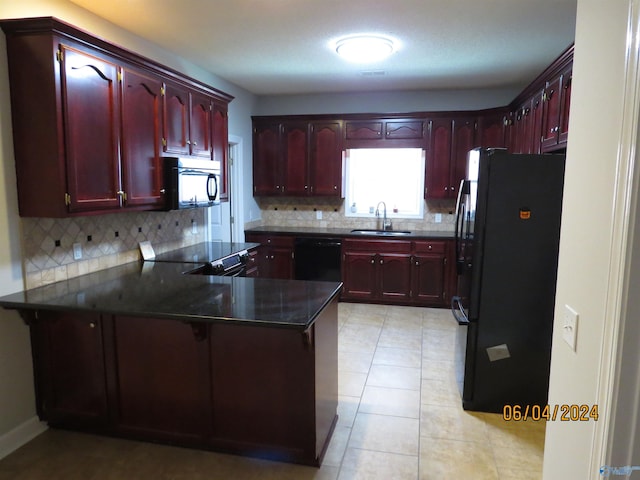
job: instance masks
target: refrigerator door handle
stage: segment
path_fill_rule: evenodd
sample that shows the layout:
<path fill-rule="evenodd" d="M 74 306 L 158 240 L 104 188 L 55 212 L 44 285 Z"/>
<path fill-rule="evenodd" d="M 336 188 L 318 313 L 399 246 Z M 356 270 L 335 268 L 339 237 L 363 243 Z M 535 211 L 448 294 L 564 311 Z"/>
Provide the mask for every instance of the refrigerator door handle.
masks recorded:
<path fill-rule="evenodd" d="M 454 317 L 459 325 L 467 325 L 470 323 L 467 315 L 462 304 L 460 296 L 453 296 L 451 300 L 451 307 L 452 313 Z"/>
<path fill-rule="evenodd" d="M 456 214 L 454 238 L 455 244 L 455 256 L 457 273 L 461 274 L 464 268 L 464 259 L 461 258 L 462 240 L 463 231 L 464 227 L 463 223 L 465 219 L 466 209 L 466 203 L 463 201 L 462 196 L 465 191 L 465 180 L 462 179 L 458 193 L 456 205 Z"/>

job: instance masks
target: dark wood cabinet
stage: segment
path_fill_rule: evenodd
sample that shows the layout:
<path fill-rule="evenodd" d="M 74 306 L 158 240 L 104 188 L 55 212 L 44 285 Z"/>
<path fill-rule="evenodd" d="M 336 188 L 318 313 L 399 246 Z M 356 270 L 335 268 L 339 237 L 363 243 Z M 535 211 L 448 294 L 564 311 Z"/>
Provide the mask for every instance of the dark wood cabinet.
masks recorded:
<path fill-rule="evenodd" d="M 124 210 L 163 210 L 160 149 L 173 153 L 212 156 L 211 103 L 213 99 L 226 106 L 232 97 L 169 69 L 50 17 L 33 19 L 1 20 L 1 25 L 6 34 L 12 113 L 12 120 L 20 216 L 36 217 L 62 217 L 114 212 Z M 196 139 L 193 150 L 189 149 L 190 124 Z M 218 134 L 217 139 L 224 141 L 223 148 L 227 148 L 227 139 Z M 167 84 L 163 101 L 161 84 Z"/>
<path fill-rule="evenodd" d="M 108 413 L 106 375 L 103 344 L 103 326 L 99 314 L 71 314 L 51 311 L 47 312 L 29 313 L 28 323 L 31 327 L 38 414 L 53 425 L 74 425 L 102 426 L 108 423 Z"/>
<path fill-rule="evenodd" d="M 219 194 L 220 200 L 224 202 L 229 200 L 228 171 L 228 155 L 229 151 L 228 138 L 228 105 L 214 101 L 212 105 L 211 120 L 211 140 L 212 158 L 214 162 L 219 162 L 221 173 L 220 191 Z"/>
<path fill-rule="evenodd" d="M 541 148 L 543 152 L 549 152 L 563 147 L 567 142 L 572 76 L 572 66 L 569 66 L 555 77 L 547 81 L 544 89 L 543 96 L 542 129 Z"/>
<path fill-rule="evenodd" d="M 20 312 L 31 327 L 36 393 L 39 417 L 52 426 L 136 439 L 319 466 L 337 420 L 338 387 L 337 364 L 338 298 L 331 298 L 307 329 L 222 321 L 218 323 L 206 321 L 195 322 L 188 318 L 165 319 L 64 311 Z"/>
<path fill-rule="evenodd" d="M 160 153 L 162 146 L 162 82 L 156 77 L 124 66 L 122 70 L 122 151 L 121 156 L 122 162 L 123 184 L 126 204 L 132 206 L 148 206 L 160 208 L 164 205 L 162 167 Z"/>
<path fill-rule="evenodd" d="M 424 143 L 426 132 L 426 122 L 425 118 L 376 117 L 372 115 L 367 118 L 360 116 L 361 118 L 346 119 L 344 123 L 345 133 L 345 148 L 424 148 Z"/>
<path fill-rule="evenodd" d="M 442 241 L 416 241 L 412 261 L 412 298 L 417 302 L 432 305 L 448 305 L 454 287 L 451 283 L 453 275 L 448 264 L 448 258 L 450 254 L 450 242 Z"/>
<path fill-rule="evenodd" d="M 506 128 L 508 121 L 508 117 L 509 113 L 507 109 L 495 109 L 497 110 L 485 111 L 479 113 L 477 121 L 477 132 L 475 146 L 485 148 L 507 148 L 506 132 Z"/>
<path fill-rule="evenodd" d="M 342 142 L 340 121 L 311 121 L 304 119 L 288 119 L 284 118 L 254 120 L 253 137 L 254 196 L 286 195 L 291 196 L 342 196 Z"/>
<path fill-rule="evenodd" d="M 406 241 L 346 238 L 343 242 L 342 265 L 342 279 L 343 283 L 342 300 L 349 301 L 363 301 L 377 303 L 431 306 L 446 306 L 455 287 L 452 283 L 454 277 L 449 260 L 451 253 L 451 240 L 431 241 L 426 240 Z"/>
<path fill-rule="evenodd" d="M 476 117 L 455 117 L 453 118 L 434 118 L 429 121 L 429 146 L 426 159 L 425 198 L 432 199 L 455 198 L 461 181 L 465 177 L 466 170 L 467 154 L 475 145 Z"/>
<path fill-rule="evenodd" d="M 294 251 L 294 237 L 286 236 L 263 234 L 245 233 L 245 242 L 258 243 L 261 245 L 257 249 L 257 277 L 266 278 L 293 279 L 295 274 Z"/>
<path fill-rule="evenodd" d="M 167 82 L 165 86 L 164 103 L 164 135 L 163 140 L 164 152 L 169 154 L 198 156 L 212 159 L 212 99 L 208 96 L 190 89 L 184 86 Z M 224 139 L 224 145 L 228 142 Z"/>
<path fill-rule="evenodd" d="M 119 66 L 114 63 L 98 58 L 91 52 L 83 51 L 68 45 L 62 44 L 58 52 L 61 65 L 61 96 L 66 163 L 67 185 L 68 190 L 67 203 L 71 212 L 94 211 L 104 209 L 115 209 L 120 207 L 121 200 L 119 153 L 120 131 L 120 99 L 118 81 Z"/>
<path fill-rule="evenodd" d="M 116 401 L 115 428 L 121 432 L 164 440 L 179 440 L 182 444 L 202 443 L 212 431 L 211 402 L 208 332 L 206 324 L 182 322 L 172 320 L 122 316 L 114 316 L 113 321 L 114 342 L 113 356 L 117 371 L 115 390 Z"/>

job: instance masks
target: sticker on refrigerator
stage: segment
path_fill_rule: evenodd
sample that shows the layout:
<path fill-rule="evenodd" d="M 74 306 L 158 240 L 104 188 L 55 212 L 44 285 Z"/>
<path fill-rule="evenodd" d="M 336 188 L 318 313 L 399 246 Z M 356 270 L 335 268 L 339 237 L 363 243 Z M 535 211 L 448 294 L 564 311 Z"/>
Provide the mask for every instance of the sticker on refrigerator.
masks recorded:
<path fill-rule="evenodd" d="M 487 348 L 486 351 L 488 355 L 490 361 L 493 362 L 509 358 L 511 356 L 507 344 L 498 345 L 491 347 Z"/>
<path fill-rule="evenodd" d="M 521 220 L 529 220 L 531 217 L 531 210 L 528 208 L 524 207 L 519 209 L 519 215 Z"/>

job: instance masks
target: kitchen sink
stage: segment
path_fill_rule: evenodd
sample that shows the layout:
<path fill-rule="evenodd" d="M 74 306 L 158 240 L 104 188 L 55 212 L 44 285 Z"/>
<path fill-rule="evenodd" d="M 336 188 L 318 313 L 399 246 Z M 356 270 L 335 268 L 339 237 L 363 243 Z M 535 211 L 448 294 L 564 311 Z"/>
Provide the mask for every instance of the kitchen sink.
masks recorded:
<path fill-rule="evenodd" d="M 370 235 L 389 236 L 398 236 L 407 235 L 411 234 L 411 231 L 399 230 L 385 230 L 363 229 L 350 230 L 352 234 Z"/>

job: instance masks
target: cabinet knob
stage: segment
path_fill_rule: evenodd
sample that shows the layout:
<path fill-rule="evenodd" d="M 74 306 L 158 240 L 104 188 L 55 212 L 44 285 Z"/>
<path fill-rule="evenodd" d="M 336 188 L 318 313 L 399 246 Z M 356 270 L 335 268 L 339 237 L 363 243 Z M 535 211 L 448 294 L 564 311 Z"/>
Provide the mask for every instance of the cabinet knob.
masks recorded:
<path fill-rule="evenodd" d="M 96 326 L 97 325 L 93 322 L 90 322 L 89 325 L 90 328 L 95 328 Z"/>
<path fill-rule="evenodd" d="M 191 145 L 191 144 L 190 140 L 187 140 L 186 143 L 187 145 Z"/>
<path fill-rule="evenodd" d="M 448 187 L 446 185 L 444 188 L 445 191 L 448 191 Z"/>
<path fill-rule="evenodd" d="M 432 250 L 432 245 L 428 245 L 428 250 Z"/>
<path fill-rule="evenodd" d="M 415 261 L 415 265 L 418 266 L 419 266 L 419 262 L 417 261 Z"/>
<path fill-rule="evenodd" d="M 160 194 L 164 195 L 166 192 L 166 190 L 165 189 L 161 189 L 160 192 Z"/>
<path fill-rule="evenodd" d="M 378 262 L 382 265 L 383 264 L 383 260 L 382 259 Z"/>
<path fill-rule="evenodd" d="M 371 264 L 374 264 L 375 262 L 375 261 L 373 258 L 371 261 Z"/>
<path fill-rule="evenodd" d="M 455 191 L 455 187 L 453 186 L 451 186 L 450 189 L 452 192 Z"/>
<path fill-rule="evenodd" d="M 197 146 L 197 142 L 194 141 L 192 144 L 195 146 Z"/>

